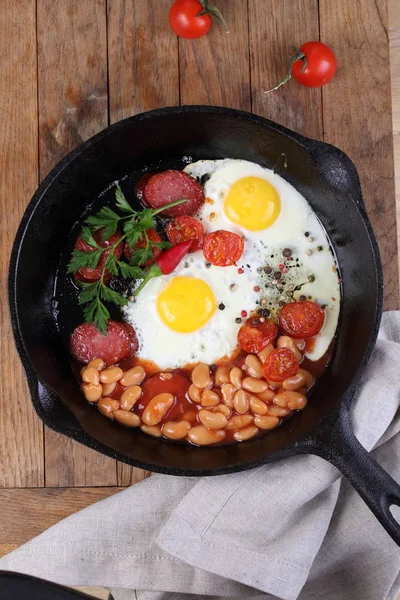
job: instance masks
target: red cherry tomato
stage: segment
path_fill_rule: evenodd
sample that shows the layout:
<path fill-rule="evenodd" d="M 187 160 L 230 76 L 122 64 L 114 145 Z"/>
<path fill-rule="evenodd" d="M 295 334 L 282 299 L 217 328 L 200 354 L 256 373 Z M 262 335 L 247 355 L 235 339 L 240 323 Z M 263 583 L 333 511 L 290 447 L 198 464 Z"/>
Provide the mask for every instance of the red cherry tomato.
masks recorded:
<path fill-rule="evenodd" d="M 235 264 L 240 258 L 244 250 L 244 241 L 240 236 L 232 232 L 224 230 L 218 230 L 207 235 L 204 241 L 204 247 L 203 249 L 204 255 L 207 261 L 216 266 L 230 266 Z"/>
<path fill-rule="evenodd" d="M 204 239 L 204 232 L 203 225 L 196 219 L 187 215 L 182 216 L 179 216 L 169 222 L 166 228 L 166 233 L 170 243 L 174 246 L 186 241 L 192 240 L 192 244 L 189 252 L 197 251 L 203 247 Z"/>
<path fill-rule="evenodd" d="M 169 14 L 169 22 L 172 29 L 177 35 L 183 38 L 192 39 L 199 38 L 207 34 L 211 26 L 211 18 L 209 14 L 198 16 L 203 10 L 202 4 L 196 0 L 175 0 L 171 7 Z"/>
<path fill-rule="evenodd" d="M 318 333 L 323 327 L 325 316 L 324 310 L 316 303 L 309 301 L 295 302 L 286 304 L 282 309 L 280 314 L 279 323 L 281 331 L 287 335 L 299 339 L 303 339 L 312 337 Z"/>
<path fill-rule="evenodd" d="M 240 347 L 245 351 L 249 353 L 258 353 L 276 338 L 278 329 L 269 319 L 265 319 L 262 323 L 258 317 L 250 317 L 239 329 L 237 337 Z"/>
<path fill-rule="evenodd" d="M 335 74 L 337 69 L 337 63 L 335 55 L 330 48 L 323 43 L 318 41 L 312 41 L 304 44 L 299 48 L 300 52 L 305 54 L 305 58 L 298 60 L 292 65 L 291 74 L 301 85 L 308 87 L 320 87 L 330 82 Z"/>
<path fill-rule="evenodd" d="M 124 254 L 127 260 L 130 261 L 132 257 L 134 250 L 138 248 L 146 248 L 146 240 L 144 236 L 136 243 L 135 248 L 131 249 L 125 241 L 124 246 Z M 153 257 L 145 262 L 144 261 L 143 266 L 148 266 L 154 263 L 159 256 L 162 252 L 162 249 L 156 247 L 151 244 L 151 248 L 153 253 Z M 162 242 L 162 240 L 158 233 L 154 229 L 150 228 L 146 230 L 150 242 Z"/>
<path fill-rule="evenodd" d="M 263 366 L 263 374 L 265 378 L 273 382 L 279 382 L 289 377 L 295 376 L 298 371 L 299 367 L 293 352 L 288 348 L 276 348 L 267 358 Z"/>
<path fill-rule="evenodd" d="M 110 250 L 103 252 L 97 266 L 93 268 L 89 267 L 85 267 L 74 273 L 74 279 L 78 281 L 91 282 L 98 281 L 101 277 L 106 260 Z M 102 228 L 93 234 L 93 238 L 102 249 L 114 245 L 122 235 L 117 230 L 111 237 L 104 241 L 102 239 Z M 74 248 L 82 252 L 86 252 L 93 251 L 95 248 L 86 243 L 80 235 L 75 244 Z M 114 254 L 118 260 L 122 253 L 122 247 L 123 243 L 121 242 L 114 250 Z M 111 273 L 109 271 L 105 271 L 104 276 L 104 282 L 108 281 L 111 277 Z"/>

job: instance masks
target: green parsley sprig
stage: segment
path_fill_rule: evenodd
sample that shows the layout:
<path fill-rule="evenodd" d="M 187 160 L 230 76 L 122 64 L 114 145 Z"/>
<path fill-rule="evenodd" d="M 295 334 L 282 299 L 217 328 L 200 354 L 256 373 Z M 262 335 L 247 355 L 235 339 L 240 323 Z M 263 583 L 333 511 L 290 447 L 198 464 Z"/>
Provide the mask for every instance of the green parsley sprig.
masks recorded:
<path fill-rule="evenodd" d="M 73 250 L 67 270 L 67 274 L 73 274 L 84 268 L 97 268 L 104 253 L 108 252 L 99 279 L 94 282 L 77 282 L 81 288 L 78 299 L 80 305 L 86 305 L 83 310 L 85 321 L 94 324 L 101 333 L 105 335 L 110 314 L 104 302 L 113 303 L 119 306 L 127 305 L 126 297 L 107 286 L 104 280 L 108 273 L 130 280 L 143 279 L 145 275 L 143 264 L 153 258 L 153 248 L 167 249 L 170 245 L 167 241 L 154 242 L 149 239 L 147 230 L 155 227 L 155 216 L 165 210 L 184 203 L 187 199 L 181 199 L 157 209 L 146 208 L 140 211 L 134 210 L 127 201 L 119 184 L 115 193 L 116 207 L 122 214 L 117 213 L 109 207 L 104 207 L 95 215 L 87 218 L 81 234 L 82 238 L 93 250 L 87 251 Z M 116 232 L 118 227 L 124 232 L 113 245 L 101 247 L 92 236 L 97 231 L 102 230 L 100 238 L 104 241 L 108 239 Z M 129 247 L 132 255 L 129 264 L 118 259 L 114 252 L 124 240 Z M 136 247 L 140 241 L 142 247 Z"/>

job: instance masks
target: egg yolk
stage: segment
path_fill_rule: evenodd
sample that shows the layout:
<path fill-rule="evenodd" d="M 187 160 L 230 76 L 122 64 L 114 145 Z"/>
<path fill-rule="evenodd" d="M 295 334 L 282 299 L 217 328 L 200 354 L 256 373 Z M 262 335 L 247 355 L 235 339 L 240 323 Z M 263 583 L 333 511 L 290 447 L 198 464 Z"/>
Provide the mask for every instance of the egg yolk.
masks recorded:
<path fill-rule="evenodd" d="M 181 333 L 189 333 L 197 330 L 203 326 L 210 318 L 214 313 L 216 309 L 216 300 L 213 292 L 207 283 L 200 279 L 180 276 L 172 279 L 171 281 L 158 297 L 157 302 L 157 308 L 161 319 L 171 330 Z"/>
<path fill-rule="evenodd" d="M 267 181 L 261 178 L 253 176 L 238 179 L 231 187 L 225 201 L 224 207 L 227 217 L 232 221 L 251 231 L 257 231 L 265 229 L 271 226 L 279 216 L 281 205 L 279 196 L 275 188 Z"/>

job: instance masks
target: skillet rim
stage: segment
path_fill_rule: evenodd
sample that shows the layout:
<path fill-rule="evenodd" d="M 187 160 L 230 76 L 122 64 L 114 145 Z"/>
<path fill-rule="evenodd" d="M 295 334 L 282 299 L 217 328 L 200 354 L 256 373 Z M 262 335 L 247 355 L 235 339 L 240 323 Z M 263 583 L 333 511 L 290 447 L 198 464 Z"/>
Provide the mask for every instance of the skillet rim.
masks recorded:
<path fill-rule="evenodd" d="M 186 105 L 160 108 L 136 114 L 119 121 L 105 128 L 70 152 L 53 168 L 40 184 L 27 206 L 22 217 L 15 236 L 10 257 L 8 280 L 8 301 L 15 344 L 26 375 L 33 407 L 43 423 L 51 429 L 107 456 L 139 468 L 159 473 L 182 476 L 212 476 L 244 471 L 296 454 L 312 452 L 313 437 L 336 413 L 339 415 L 348 409 L 370 357 L 378 335 L 383 307 L 383 271 L 378 244 L 365 207 L 357 171 L 353 162 L 344 152 L 335 146 L 309 138 L 266 118 L 245 111 L 218 106 L 196 105 Z M 59 398 L 56 392 L 49 391 L 36 375 L 24 343 L 18 316 L 18 306 L 16 288 L 20 249 L 27 229 L 38 205 L 49 188 L 68 165 L 94 144 L 109 135 L 133 122 L 160 116 L 193 112 L 217 114 L 253 122 L 273 130 L 289 138 L 306 150 L 320 169 L 313 152 L 323 148 L 328 156 L 336 155 L 355 181 L 355 186 L 351 193 L 345 192 L 354 205 L 367 234 L 373 259 L 377 292 L 374 321 L 370 336 L 360 364 L 343 396 L 332 408 L 326 416 L 321 419 L 296 441 L 257 459 L 237 464 L 209 469 L 164 467 L 128 457 L 110 448 L 89 435 L 82 429 L 78 431 L 62 424 L 58 425 L 50 420 L 40 400 L 43 395 Z M 75 418 L 71 413 L 71 417 L 81 427 Z M 327 182 L 331 187 L 335 187 L 332 182 Z M 251 444 L 251 440 L 242 445 Z"/>

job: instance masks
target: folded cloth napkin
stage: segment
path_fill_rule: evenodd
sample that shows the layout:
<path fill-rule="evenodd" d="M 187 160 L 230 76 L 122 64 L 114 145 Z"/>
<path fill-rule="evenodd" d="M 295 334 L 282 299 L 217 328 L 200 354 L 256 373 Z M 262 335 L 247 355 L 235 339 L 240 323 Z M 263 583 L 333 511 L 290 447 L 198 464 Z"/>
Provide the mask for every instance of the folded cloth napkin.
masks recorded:
<path fill-rule="evenodd" d="M 0 569 L 19 571 L 68 585 L 107 586 L 117 600 L 181 600 L 193 598 L 220 598 L 306 600 L 369 600 L 394 599 L 400 588 L 400 551 L 357 494 L 333 466 L 316 456 L 299 456 L 242 473 L 208 478 L 181 478 L 157 475 L 66 519 L 0 560 Z M 399 378 L 400 356 L 400 312 L 384 313 L 378 341 L 353 407 L 353 427 L 360 441 L 396 480 L 400 482 L 400 391 Z"/>

